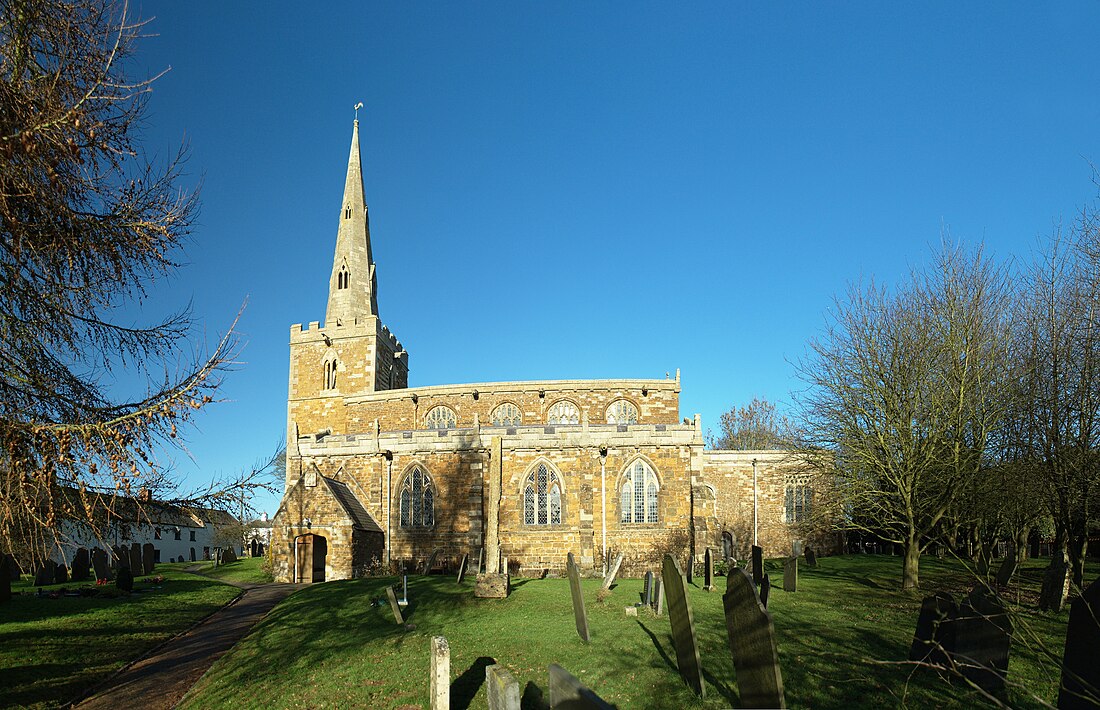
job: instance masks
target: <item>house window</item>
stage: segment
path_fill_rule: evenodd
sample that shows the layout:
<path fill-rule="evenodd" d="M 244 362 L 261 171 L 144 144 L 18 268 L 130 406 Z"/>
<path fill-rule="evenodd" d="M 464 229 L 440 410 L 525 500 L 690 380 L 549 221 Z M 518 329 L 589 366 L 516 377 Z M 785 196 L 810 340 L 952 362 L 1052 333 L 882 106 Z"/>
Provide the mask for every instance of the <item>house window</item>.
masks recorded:
<path fill-rule="evenodd" d="M 426 427 L 429 429 L 448 429 L 456 427 L 456 416 L 454 411 L 447 407 L 443 406 L 438 406 L 431 409 L 426 416 Z"/>
<path fill-rule="evenodd" d="M 519 409 L 515 404 L 509 403 L 504 403 L 495 408 L 491 415 L 492 422 L 494 426 L 519 426 L 523 420 Z"/>
<path fill-rule="evenodd" d="M 621 523 L 657 523 L 658 492 L 659 486 L 655 473 L 645 462 L 639 460 L 628 469 L 623 482 L 621 492 Z"/>
<path fill-rule="evenodd" d="M 189 541 L 195 541 L 196 539 L 196 534 L 193 530 L 189 532 Z"/>
<path fill-rule="evenodd" d="M 421 467 L 417 466 L 406 476 L 401 488 L 400 499 L 399 524 L 401 528 L 428 528 L 434 526 L 434 490 L 430 477 Z"/>
<path fill-rule="evenodd" d="M 161 539 L 162 532 L 160 528 L 158 527 L 154 529 L 154 539 L 159 540 Z"/>
<path fill-rule="evenodd" d="M 536 470 L 531 472 L 527 478 L 523 491 L 524 521 L 525 525 L 554 525 L 561 524 L 561 487 L 557 474 L 548 468 L 547 464 L 539 464 Z"/>
<path fill-rule="evenodd" d="M 174 539 L 178 541 L 181 540 L 181 530 L 177 528 L 175 529 L 174 530 Z"/>
<path fill-rule="evenodd" d="M 617 400 L 610 405 L 606 412 L 606 417 L 607 423 L 623 425 L 637 424 L 638 420 L 638 411 L 636 406 L 627 400 Z"/>
<path fill-rule="evenodd" d="M 325 360 L 323 367 L 323 389 L 335 389 L 337 385 L 337 361 L 335 357 L 331 357 Z"/>
<path fill-rule="evenodd" d="M 811 507 L 812 489 L 806 477 L 787 477 L 785 492 L 785 522 L 789 524 L 802 523 L 809 519 Z"/>
<path fill-rule="evenodd" d="M 561 425 L 578 424 L 580 420 L 579 408 L 574 403 L 567 400 L 561 400 L 552 405 L 548 411 L 547 423 L 553 425 Z"/>

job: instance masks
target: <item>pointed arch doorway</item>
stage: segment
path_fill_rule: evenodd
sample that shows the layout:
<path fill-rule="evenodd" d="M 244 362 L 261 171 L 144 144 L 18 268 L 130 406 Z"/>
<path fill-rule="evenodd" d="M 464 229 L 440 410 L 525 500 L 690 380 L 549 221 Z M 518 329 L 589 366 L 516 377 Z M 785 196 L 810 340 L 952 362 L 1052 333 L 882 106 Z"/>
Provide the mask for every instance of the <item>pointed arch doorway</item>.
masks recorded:
<path fill-rule="evenodd" d="M 295 583 L 304 583 L 324 582 L 326 573 L 327 540 L 324 536 L 313 534 L 308 534 L 295 537 Z"/>

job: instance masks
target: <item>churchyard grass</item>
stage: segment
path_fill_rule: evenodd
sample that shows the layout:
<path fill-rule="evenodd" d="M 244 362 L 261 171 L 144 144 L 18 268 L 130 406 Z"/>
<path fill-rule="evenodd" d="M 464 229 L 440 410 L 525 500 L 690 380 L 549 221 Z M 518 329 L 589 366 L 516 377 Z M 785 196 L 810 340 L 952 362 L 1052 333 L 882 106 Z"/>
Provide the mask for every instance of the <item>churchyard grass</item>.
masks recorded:
<path fill-rule="evenodd" d="M 513 593 L 505 600 L 476 600 L 470 583 L 458 585 L 453 576 L 409 576 L 409 606 L 403 608 L 406 626 L 396 625 L 384 595 L 393 578 L 373 578 L 312 585 L 284 601 L 235 648 L 219 660 L 184 701 L 185 708 L 240 707 L 261 698 L 265 707 L 350 706 L 381 708 L 424 704 L 428 701 L 429 641 L 434 634 L 446 636 L 451 647 L 452 707 L 485 708 L 484 667 L 495 659 L 514 675 L 529 699 L 533 685 L 545 693 L 549 663 L 559 663 L 606 700 L 623 708 L 736 707 L 739 700 L 721 607 L 726 578 L 717 577 L 717 592 L 703 592 L 701 576 L 689 587 L 708 696 L 699 702 L 677 675 L 668 619 L 641 608 L 637 617 L 625 615 L 623 607 L 640 600 L 643 580 L 619 578 L 604 602 L 597 602 L 600 578 L 583 580 L 591 637 L 587 645 L 577 635 L 567 579 L 532 580 L 513 578 Z M 902 562 L 896 556 L 821 557 L 819 568 L 800 568 L 798 592 L 773 589 L 769 608 L 773 615 L 788 706 L 823 708 L 872 707 L 967 707 L 986 704 L 959 679 L 945 683 L 935 672 L 905 664 L 923 594 L 942 589 L 960 597 L 973 578 L 959 562 L 922 558 L 922 591 L 914 595 L 897 590 Z M 1030 693 L 1051 702 L 1056 698 L 1059 669 L 1039 644 L 1060 659 L 1068 612 L 1052 615 L 1035 611 L 1043 560 L 1029 561 L 1006 594 L 1018 632 L 1011 651 L 1009 702 L 1019 706 L 1037 706 Z M 765 565 L 772 576 L 781 575 L 782 560 L 771 560 Z M 1095 563 L 1087 568 L 1090 581 L 1100 570 Z"/>
<path fill-rule="evenodd" d="M 13 600 L 0 607 L 0 707 L 56 708 L 108 678 L 110 674 L 170 637 L 186 629 L 235 598 L 239 589 L 181 571 L 186 564 L 157 564 L 153 576 L 163 576 L 164 581 L 158 584 L 143 581 L 151 577 L 142 575 L 135 580 L 135 594 L 105 598 L 117 592 L 113 581 L 101 588 L 101 596 L 83 597 L 36 598 L 33 578 L 26 576 L 13 585 Z M 96 587 L 94 581 L 41 587 L 45 593 Z"/>
<path fill-rule="evenodd" d="M 263 558 L 257 557 L 255 558 L 242 558 L 230 563 L 215 566 L 213 561 L 203 562 L 198 571 L 201 574 L 223 581 L 240 584 L 264 584 L 273 581 L 273 577 L 262 569 Z"/>

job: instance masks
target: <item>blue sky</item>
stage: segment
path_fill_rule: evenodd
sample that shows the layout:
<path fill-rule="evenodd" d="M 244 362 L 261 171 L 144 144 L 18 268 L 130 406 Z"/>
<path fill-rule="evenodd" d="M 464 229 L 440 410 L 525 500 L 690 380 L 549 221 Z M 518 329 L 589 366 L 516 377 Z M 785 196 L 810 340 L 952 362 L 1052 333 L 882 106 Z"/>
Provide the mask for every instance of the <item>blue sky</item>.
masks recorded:
<path fill-rule="evenodd" d="M 224 383 L 223 402 L 203 412 L 176 469 L 191 481 L 246 467 L 273 448 L 284 432 L 289 325 L 323 319 L 355 102 L 361 101 L 361 140 L 382 317 L 410 352 L 411 385 L 522 379 L 652 377 L 682 369 L 681 416 L 702 413 L 705 428 L 714 428 L 720 412 L 758 396 L 785 403 L 799 386 L 792 364 L 821 329 L 831 298 L 851 281 L 872 276 L 892 283 L 923 262 L 943 232 L 1005 258 L 1026 259 L 1040 236 L 1097 196 L 1090 165 L 1100 159 L 1100 52 L 1095 41 L 1100 4 L 696 3 L 325 3 L 323 13 L 304 3 L 149 3 L 139 11 L 153 20 L 132 65 L 139 75 L 171 68 L 155 85 L 143 138 L 149 151 L 163 156 L 190 142 L 189 182 L 203 181 L 201 216 L 181 269 L 145 306 L 150 316 L 192 301 L 208 338 L 225 329 L 244 300 L 242 365 Z M 275 497 L 259 505 L 274 512 Z"/>

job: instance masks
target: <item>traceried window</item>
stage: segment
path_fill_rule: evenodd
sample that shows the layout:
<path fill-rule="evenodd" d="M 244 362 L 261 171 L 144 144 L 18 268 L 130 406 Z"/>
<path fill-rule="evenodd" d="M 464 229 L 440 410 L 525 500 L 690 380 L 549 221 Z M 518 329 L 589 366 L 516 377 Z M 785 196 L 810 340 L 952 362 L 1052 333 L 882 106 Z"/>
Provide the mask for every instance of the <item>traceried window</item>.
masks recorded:
<path fill-rule="evenodd" d="M 456 416 L 454 411 L 447 407 L 443 406 L 436 406 L 429 411 L 426 417 L 426 427 L 429 429 L 448 429 L 456 427 Z"/>
<path fill-rule="evenodd" d="M 335 389 L 337 385 L 337 360 L 333 357 L 325 360 L 323 367 L 323 389 Z"/>
<path fill-rule="evenodd" d="M 427 528 L 434 526 L 434 490 L 430 477 L 420 466 L 416 466 L 406 477 L 403 483 L 400 495 L 399 526 L 406 529 Z"/>
<path fill-rule="evenodd" d="M 658 493 L 659 487 L 655 473 L 645 462 L 639 460 L 632 465 L 626 474 L 621 492 L 621 523 L 657 523 L 657 515 Z"/>
<path fill-rule="evenodd" d="M 338 278 L 337 289 L 348 289 L 350 282 L 350 271 L 345 263 L 338 272 Z"/>
<path fill-rule="evenodd" d="M 637 424 L 638 420 L 638 411 L 636 406 L 632 403 L 626 400 L 617 400 L 609 406 L 606 413 L 607 423 L 623 425 Z"/>
<path fill-rule="evenodd" d="M 785 522 L 790 524 L 806 522 L 809 518 L 811 509 L 812 490 L 808 478 L 804 476 L 791 476 L 786 479 L 785 496 Z"/>
<path fill-rule="evenodd" d="M 520 426 L 522 418 L 519 408 L 515 404 L 509 403 L 505 403 L 496 407 L 493 411 L 491 417 L 493 426 Z"/>
<path fill-rule="evenodd" d="M 561 425 L 578 424 L 580 420 L 579 410 L 575 404 L 566 400 L 561 400 L 550 407 L 548 411 L 547 423 L 553 425 Z"/>
<path fill-rule="evenodd" d="M 561 487 L 557 474 L 545 464 L 540 464 L 527 478 L 523 492 L 524 520 L 525 525 L 556 525 L 561 523 Z"/>

